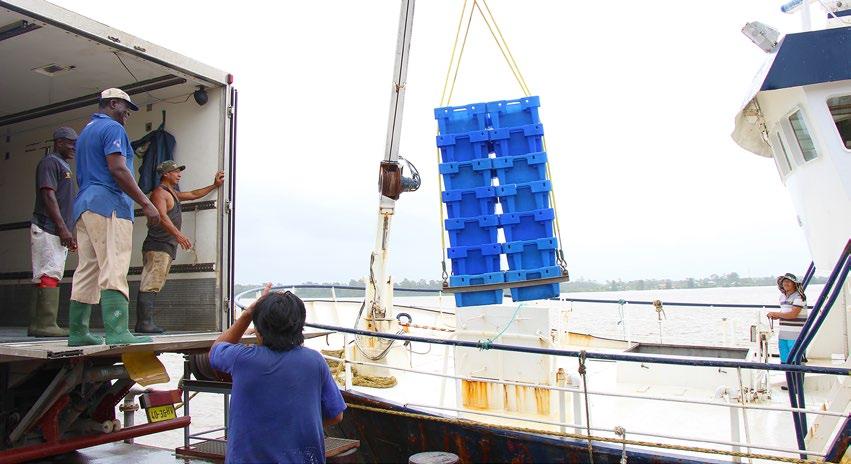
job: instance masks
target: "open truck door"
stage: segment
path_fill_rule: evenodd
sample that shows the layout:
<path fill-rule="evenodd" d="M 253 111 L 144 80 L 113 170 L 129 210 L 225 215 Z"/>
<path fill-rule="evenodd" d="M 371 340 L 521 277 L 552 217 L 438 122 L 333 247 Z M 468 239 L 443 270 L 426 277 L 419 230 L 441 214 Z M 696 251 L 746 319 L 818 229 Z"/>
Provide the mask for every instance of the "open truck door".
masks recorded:
<path fill-rule="evenodd" d="M 180 391 L 145 392 L 142 402 L 148 413 L 148 424 L 122 426 L 116 415 L 116 405 L 122 401 L 133 403 L 132 386 L 162 383 L 165 369 L 155 356 L 160 352 L 191 353 L 208 351 L 219 330 L 229 325 L 233 306 L 234 220 L 237 93 L 231 75 L 42 0 L 0 0 L 0 119 L 0 387 L 0 462 L 22 462 L 91 446 L 189 426 L 190 417 L 177 415 L 173 406 Z M 225 171 L 226 183 L 203 198 L 182 203 L 182 231 L 194 245 L 190 251 L 178 251 L 167 280 L 156 299 L 156 322 L 169 333 L 142 345 L 93 345 L 70 348 L 65 339 L 37 339 L 26 337 L 30 305 L 35 303 L 30 244 L 30 224 L 36 193 L 35 172 L 38 162 L 52 150 L 54 128 L 67 125 L 79 133 L 97 110 L 101 90 L 117 86 L 129 94 L 141 110 L 132 114 L 125 126 L 130 139 L 136 142 L 161 126 L 176 140 L 171 158 L 185 167 L 180 184 L 182 191 L 210 186 L 217 171 Z M 137 208 L 129 273 L 131 326 L 135 316 L 142 263 L 142 244 L 147 234 L 147 222 Z M 76 255 L 69 253 L 60 285 L 59 325 L 67 326 L 71 279 L 77 263 Z M 158 161 L 141 146 L 136 150 L 135 171 L 141 186 L 159 180 L 152 170 L 140 179 L 142 165 L 155 166 Z M 96 331 L 102 326 L 100 310 L 92 310 L 91 325 Z M 77 175 L 72 161 L 72 178 Z"/>
<path fill-rule="evenodd" d="M 224 234 L 226 238 L 223 256 L 225 257 L 227 273 L 227 283 L 224 289 L 226 296 L 225 300 L 228 304 L 223 308 L 222 326 L 220 330 L 224 330 L 234 322 L 235 296 L 234 290 L 235 286 L 235 275 L 234 271 L 235 255 L 235 230 L 236 226 L 235 217 L 236 203 L 236 164 L 237 138 L 238 92 L 235 87 L 230 87 L 230 103 L 228 111 L 229 121 L 229 129 L 228 146 L 230 167 L 228 181 L 226 210 L 227 214 L 227 232 Z"/>
<path fill-rule="evenodd" d="M 161 125 L 176 139 L 173 158 L 186 167 L 180 184 L 183 191 L 210 185 L 217 170 L 225 170 L 226 184 L 201 200 L 183 203 L 183 232 L 193 243 L 192 251 L 179 250 L 166 283 L 156 301 L 156 322 L 168 332 L 217 331 L 228 325 L 233 295 L 234 219 L 236 116 L 236 92 L 231 75 L 44 1 L 10 0 L 0 2 L 0 139 L 0 254 L 0 318 L 1 336 L 20 340 L 25 335 L 32 295 L 29 231 L 35 195 L 34 179 L 36 164 L 52 147 L 51 133 L 56 126 L 69 126 L 80 132 L 96 109 L 100 90 L 118 86 L 130 94 L 141 110 L 131 116 L 126 126 L 130 139 L 136 141 Z M 129 274 L 131 322 L 135 320 L 136 297 L 142 266 L 141 246 L 147 231 L 145 219 L 137 209 L 134 225 L 132 262 Z M 76 256 L 70 252 L 61 284 L 59 324 L 67 327 L 67 312 L 71 278 L 76 265 Z M 100 311 L 93 311 L 92 327 L 100 327 Z M 140 149 L 135 160 L 136 176 L 143 161 Z"/>

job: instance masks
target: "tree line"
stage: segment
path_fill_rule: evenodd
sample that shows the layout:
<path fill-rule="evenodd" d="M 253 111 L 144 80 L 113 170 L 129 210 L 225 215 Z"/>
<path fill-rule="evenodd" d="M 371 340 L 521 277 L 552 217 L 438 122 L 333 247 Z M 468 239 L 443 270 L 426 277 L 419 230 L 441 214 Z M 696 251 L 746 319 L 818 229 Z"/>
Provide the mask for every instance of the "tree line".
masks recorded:
<path fill-rule="evenodd" d="M 636 290 L 735 287 L 769 286 L 776 285 L 776 276 L 760 277 L 741 277 L 736 271 L 725 274 L 713 274 L 703 278 L 667 279 L 607 280 L 603 282 L 581 278 L 561 284 L 561 291 L 566 293 L 571 292 L 594 292 Z M 428 289 L 437 290 L 442 288 L 442 280 L 428 279 L 415 280 L 406 278 L 396 282 L 394 286 L 398 289 Z M 338 281 L 330 282 L 305 282 L 300 285 L 308 285 L 363 288 L 365 284 L 364 279 L 351 279 L 347 282 Z M 299 289 L 298 294 L 305 297 L 320 297 L 329 296 L 328 290 L 320 289 Z M 362 296 L 363 290 L 350 290 L 339 288 L 335 289 L 337 298 L 357 297 Z M 235 284 L 236 294 L 259 287 L 263 284 Z M 825 278 L 819 277 L 814 277 L 812 283 L 824 283 Z M 398 295 L 406 295 L 403 291 Z M 284 284 L 274 284 L 279 287 Z"/>

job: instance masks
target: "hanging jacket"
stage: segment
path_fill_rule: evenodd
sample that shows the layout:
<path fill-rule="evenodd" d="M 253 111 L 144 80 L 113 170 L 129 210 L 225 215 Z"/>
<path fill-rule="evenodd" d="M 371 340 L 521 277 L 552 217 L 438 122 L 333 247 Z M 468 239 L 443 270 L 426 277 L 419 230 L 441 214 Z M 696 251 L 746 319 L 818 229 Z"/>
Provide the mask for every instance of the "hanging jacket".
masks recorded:
<path fill-rule="evenodd" d="M 147 144 L 139 171 L 139 177 L 138 184 L 143 193 L 148 194 L 160 184 L 160 176 L 156 170 L 157 166 L 161 163 L 168 160 L 174 160 L 173 156 L 176 140 L 174 136 L 164 130 L 164 124 L 161 124 L 158 128 L 150 132 L 140 139 L 132 142 L 132 147 L 135 152 Z"/>

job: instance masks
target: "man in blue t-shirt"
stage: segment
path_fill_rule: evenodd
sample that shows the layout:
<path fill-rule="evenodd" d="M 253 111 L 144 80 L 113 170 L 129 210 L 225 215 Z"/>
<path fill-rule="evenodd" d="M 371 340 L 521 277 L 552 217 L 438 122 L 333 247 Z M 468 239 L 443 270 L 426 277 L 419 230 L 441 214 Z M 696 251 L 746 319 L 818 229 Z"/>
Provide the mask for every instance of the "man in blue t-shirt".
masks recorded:
<path fill-rule="evenodd" d="M 332 425 L 341 422 L 346 407 L 341 394 L 322 355 L 304 346 L 303 330 L 306 314 L 303 302 L 291 292 L 268 294 L 268 284 L 263 296 L 243 312 L 233 325 L 218 338 L 210 350 L 210 364 L 215 369 L 231 374 L 233 382 L 228 429 L 226 463 L 325 463 L 325 457 L 323 425 Z M 252 321 L 257 332 L 258 346 L 237 344 Z"/>
<path fill-rule="evenodd" d="M 74 201 L 72 219 L 75 223 L 79 261 L 73 277 L 69 315 L 69 346 L 94 345 L 101 344 L 104 340 L 89 333 L 89 323 L 92 305 L 100 302 L 107 344 L 112 345 L 150 342 L 151 337 L 135 337 L 128 330 L 129 291 L 127 281 L 132 243 L 133 219 L 133 202 L 139 203 L 150 225 L 159 223 L 159 214 L 155 207 L 139 188 L 132 174 L 134 153 L 124 127 L 131 111 L 137 111 L 128 94 L 116 87 L 102 91 L 98 111 L 79 135 L 76 145 L 76 162 L 79 191 Z"/>

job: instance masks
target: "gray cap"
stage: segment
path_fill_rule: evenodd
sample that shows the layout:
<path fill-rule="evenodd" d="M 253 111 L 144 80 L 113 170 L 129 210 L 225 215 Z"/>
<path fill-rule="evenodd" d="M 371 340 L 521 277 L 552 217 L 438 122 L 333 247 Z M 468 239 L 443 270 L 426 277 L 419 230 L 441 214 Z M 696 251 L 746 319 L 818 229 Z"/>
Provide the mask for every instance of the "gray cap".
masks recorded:
<path fill-rule="evenodd" d="M 63 126 L 64 127 L 59 127 L 54 130 L 53 135 L 53 140 L 66 139 L 74 141 L 78 139 L 78 134 L 72 128 Z"/>
<path fill-rule="evenodd" d="M 186 167 L 183 165 L 178 165 L 175 161 L 171 160 L 166 160 L 159 164 L 156 169 L 159 174 L 162 175 L 178 170 L 183 171 Z"/>

